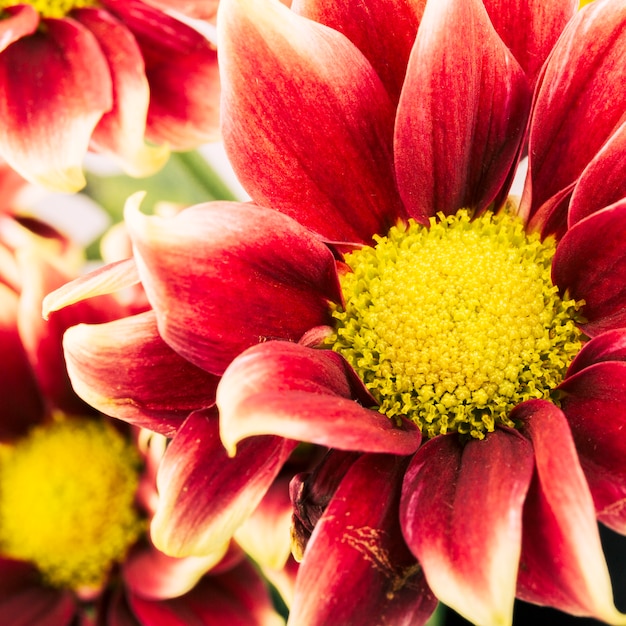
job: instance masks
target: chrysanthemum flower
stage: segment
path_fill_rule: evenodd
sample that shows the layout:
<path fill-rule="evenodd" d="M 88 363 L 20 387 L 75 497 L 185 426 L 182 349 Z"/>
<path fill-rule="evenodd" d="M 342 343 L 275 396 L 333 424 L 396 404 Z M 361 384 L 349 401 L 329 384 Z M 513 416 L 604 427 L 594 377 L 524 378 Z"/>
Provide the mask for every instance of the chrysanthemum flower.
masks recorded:
<path fill-rule="evenodd" d="M 42 295 L 68 280 L 79 256 L 75 247 L 61 235 L 40 222 L 1 215 L 0 220 L 0 294 L 2 314 L 0 340 L 2 350 L 0 408 L 0 614 L 4 623 L 37 626 L 85 623 L 149 626 L 166 623 L 234 623 L 252 626 L 277 626 L 284 622 L 274 611 L 267 587 L 243 551 L 234 542 L 209 557 L 174 559 L 155 549 L 146 533 L 158 499 L 155 479 L 166 441 L 98 414 L 73 393 L 65 369 L 61 346 L 63 330 L 81 320 L 105 321 L 127 312 L 111 297 L 77 304 L 44 323 L 40 315 Z"/>
<path fill-rule="evenodd" d="M 111 156 L 132 176 L 143 176 L 155 172 L 167 159 L 169 149 L 188 150 L 217 137 L 219 85 L 215 47 L 200 33 L 157 8 L 138 0 L 34 0 L 30 1 L 2 0 L 0 6 L 0 155 L 25 178 L 54 190 L 75 191 L 85 185 L 81 164 L 88 148 Z M 168 2 L 183 9 L 186 3 Z"/>
<path fill-rule="evenodd" d="M 218 17 L 224 136 L 230 159 L 254 203 L 198 205 L 169 220 L 140 214 L 135 198 L 127 206 L 126 221 L 135 247 L 135 258 L 51 296 L 50 307 L 140 279 L 154 311 L 150 322 L 136 318 L 70 329 L 64 343 L 76 391 L 87 401 L 119 417 L 163 431 L 170 416 L 212 396 L 209 383 L 202 389 L 171 368 L 176 358 L 215 378 L 220 437 L 232 457 L 216 466 L 214 433 L 178 427 L 160 487 L 170 518 L 157 516 L 160 537 L 173 552 L 210 548 L 249 511 L 240 501 L 244 488 L 259 498 L 296 440 L 329 447 L 329 458 L 309 477 L 293 481 L 297 546 L 304 549 L 289 623 L 424 623 L 438 598 L 479 625 L 510 624 L 514 597 L 619 624 L 626 620 L 615 608 L 596 521 L 626 533 L 626 440 L 623 431 L 626 206 L 624 181 L 626 6 L 618 0 L 598 0 L 574 15 L 577 2 L 528 2 L 522 16 L 518 3 L 470 0 L 350 3 L 301 0 L 290 10 L 271 0 L 222 0 Z M 521 202 L 506 197 L 521 154 L 529 153 L 528 175 Z M 119 375 L 127 368 L 156 390 L 133 391 Z"/>

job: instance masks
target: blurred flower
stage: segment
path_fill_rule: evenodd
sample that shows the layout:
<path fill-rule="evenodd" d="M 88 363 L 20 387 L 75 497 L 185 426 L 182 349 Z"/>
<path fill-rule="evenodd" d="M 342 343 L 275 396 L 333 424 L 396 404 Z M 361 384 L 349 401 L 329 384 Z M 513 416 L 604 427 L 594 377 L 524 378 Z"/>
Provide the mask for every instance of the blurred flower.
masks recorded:
<path fill-rule="evenodd" d="M 510 624 L 514 597 L 619 624 L 626 621 L 615 609 L 596 519 L 624 534 L 626 485 L 623 395 L 626 388 L 624 361 L 626 188 L 624 184 L 625 96 L 623 86 L 626 10 L 622 2 L 601 0 L 575 14 L 576 2 L 529 2 L 522 18 L 516 5 L 492 1 L 371 2 L 363 11 L 353 3 L 295 2 L 291 11 L 275 1 L 221 0 L 218 21 L 224 138 L 228 154 L 253 204 L 216 203 L 194 206 L 169 219 L 141 214 L 134 196 L 124 212 L 135 256 L 60 290 L 47 301 L 48 310 L 141 281 L 153 311 L 107 324 L 71 328 L 64 339 L 68 367 L 77 392 L 92 405 L 128 421 L 174 437 L 158 486 L 167 506 L 154 519 L 160 546 L 175 553 L 203 553 L 233 532 L 269 488 L 298 440 L 330 448 L 320 467 L 293 480 L 295 552 L 302 556 L 289 623 L 425 623 L 438 598 L 477 624 Z M 528 146 L 528 176 L 520 205 L 506 196 L 520 158 Z M 203 406 L 179 427 L 176 420 Z M 187 481 L 175 469 L 189 469 Z"/>
<path fill-rule="evenodd" d="M 2 14 L 0 54 L 0 155 L 25 178 L 54 190 L 74 192 L 85 185 L 80 165 L 88 148 L 111 156 L 131 176 L 151 175 L 165 163 L 169 149 L 188 150 L 218 137 L 218 113 L 219 81 L 215 46 L 196 30 L 156 8 L 137 0 L 68 0 L 61 2 L 3 0 L 0 4 Z"/>
<path fill-rule="evenodd" d="M 276 626 L 284 622 L 273 609 L 267 586 L 237 544 L 226 544 L 208 558 L 173 559 L 155 549 L 146 533 L 157 502 L 156 473 L 165 448 L 165 439 L 113 421 L 90 408 L 70 389 L 60 342 L 65 328 L 80 321 L 105 321 L 126 314 L 129 310 L 110 296 L 75 305 L 43 322 L 40 311 L 43 294 L 71 278 L 80 262 L 79 250 L 61 235 L 37 220 L 0 215 L 0 274 L 2 366 L 0 404 L 0 614 L 6 623 L 34 626 L 80 624 L 153 626 L 174 621 L 257 626 Z"/>

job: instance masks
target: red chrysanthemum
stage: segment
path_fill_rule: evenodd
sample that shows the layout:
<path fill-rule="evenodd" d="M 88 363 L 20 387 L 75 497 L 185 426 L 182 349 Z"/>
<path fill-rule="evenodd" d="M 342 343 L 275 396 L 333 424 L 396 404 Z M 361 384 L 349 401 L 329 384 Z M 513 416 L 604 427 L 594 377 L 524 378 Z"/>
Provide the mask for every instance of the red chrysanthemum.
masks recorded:
<path fill-rule="evenodd" d="M 329 457 L 310 475 L 292 481 L 297 546 L 304 548 L 289 623 L 424 623 L 437 598 L 479 624 L 509 624 L 515 597 L 618 624 L 626 621 L 616 610 L 595 520 L 626 532 L 626 443 L 623 411 L 626 229 L 624 158 L 626 93 L 623 89 L 626 9 L 621 1 L 599 0 L 575 14 L 576 2 L 435 1 L 381 0 L 365 3 L 300 0 L 289 9 L 273 1 L 223 0 L 218 17 L 224 136 L 230 158 L 253 203 L 215 203 L 189 208 L 171 220 L 142 215 L 134 198 L 125 213 L 136 255 L 52 296 L 50 308 L 141 279 L 153 312 L 109 324 L 71 328 L 64 339 L 69 370 L 78 393 L 96 408 L 175 437 L 160 474 L 164 508 L 152 530 L 173 553 L 209 549 L 235 530 L 262 497 L 298 440 L 329 447 Z M 529 154 L 527 182 L 520 203 L 506 197 L 521 155 Z M 209 409 L 216 395 L 220 437 L 232 457 L 226 458 L 209 419 L 191 409 Z"/>
<path fill-rule="evenodd" d="M 0 155 L 25 178 L 54 190 L 76 191 L 85 185 L 80 165 L 88 148 L 111 155 L 130 175 L 141 176 L 151 174 L 164 164 L 170 150 L 188 150 L 218 137 L 219 80 L 215 47 L 199 32 L 155 7 L 138 0 L 66 0 L 62 2 L 3 0 L 0 6 Z M 186 2 L 168 2 L 185 10 Z"/>

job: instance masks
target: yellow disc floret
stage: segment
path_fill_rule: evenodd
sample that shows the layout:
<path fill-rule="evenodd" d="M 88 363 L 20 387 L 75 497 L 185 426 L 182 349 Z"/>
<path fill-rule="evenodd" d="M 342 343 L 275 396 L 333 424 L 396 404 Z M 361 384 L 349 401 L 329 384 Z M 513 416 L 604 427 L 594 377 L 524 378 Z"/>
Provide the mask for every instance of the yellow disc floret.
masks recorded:
<path fill-rule="evenodd" d="M 427 438 L 453 431 L 481 439 L 498 424 L 515 426 L 509 417 L 510 410 L 524 400 L 536 398 L 549 399 L 581 345 L 581 334 L 576 324 L 583 301 L 562 300 L 549 275 L 556 244 L 550 239 L 542 242 L 537 234 L 527 235 L 519 218 L 504 213 L 496 215 L 489 212 L 473 221 L 465 210 L 454 216 L 433 218 L 428 228 L 411 221 L 392 228 L 386 237 L 375 237 L 376 247 L 366 246 L 345 256 L 351 271 L 340 277 L 346 307 L 332 307 L 337 329 L 328 341 L 352 365 L 380 405 L 379 411 L 392 418 L 403 415 L 415 422 Z"/>
<path fill-rule="evenodd" d="M 13 558 L 30 561 L 38 567 L 46 583 L 53 586 L 76 589 L 101 586 L 113 563 L 123 558 L 130 545 L 135 542 L 145 527 L 134 505 L 138 481 L 139 458 L 135 449 L 109 424 L 102 421 L 67 419 L 33 429 L 29 435 L 16 443 L 0 450 L 0 553 Z"/>
<path fill-rule="evenodd" d="M 96 6 L 98 0 L 0 0 L 0 10 L 13 6 L 21 4 L 30 4 L 43 18 L 64 18 L 72 9 Z"/>

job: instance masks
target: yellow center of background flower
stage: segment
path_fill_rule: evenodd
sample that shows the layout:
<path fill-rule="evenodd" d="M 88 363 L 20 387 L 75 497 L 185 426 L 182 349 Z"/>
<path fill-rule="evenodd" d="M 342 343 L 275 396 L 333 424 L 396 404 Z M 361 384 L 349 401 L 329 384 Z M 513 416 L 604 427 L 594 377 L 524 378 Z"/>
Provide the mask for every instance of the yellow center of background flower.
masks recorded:
<path fill-rule="evenodd" d="M 22 4 L 30 4 L 42 17 L 49 18 L 63 18 L 73 9 L 94 6 L 97 4 L 97 0 L 0 0 L 0 9 Z"/>
<path fill-rule="evenodd" d="M 538 235 L 527 235 L 520 220 L 507 214 L 486 214 L 472 221 L 465 210 L 455 216 L 432 218 L 429 229 L 411 221 L 391 229 L 387 237 L 375 237 L 376 247 L 365 247 L 347 255 L 346 260 L 352 271 L 340 277 L 346 308 L 332 307 L 337 329 L 328 342 L 349 361 L 380 405 L 379 411 L 392 418 L 403 414 L 417 424 L 426 438 L 454 431 L 481 439 L 498 424 L 514 426 L 508 414 L 519 402 L 534 398 L 550 398 L 552 389 L 560 383 L 570 362 L 581 346 L 581 334 L 576 325 L 583 302 L 560 299 L 549 275 L 556 244 L 551 239 L 541 242 Z"/>
<path fill-rule="evenodd" d="M 134 505 L 140 460 L 136 451 L 110 424 L 94 421 L 67 419 L 33 429 L 29 435 L 13 445 L 0 448 L 0 552 L 5 556 L 33 562 L 41 572 L 45 582 L 51 586 L 76 589 L 101 586 L 113 563 L 122 559 L 130 545 L 135 542 L 145 527 Z"/>

